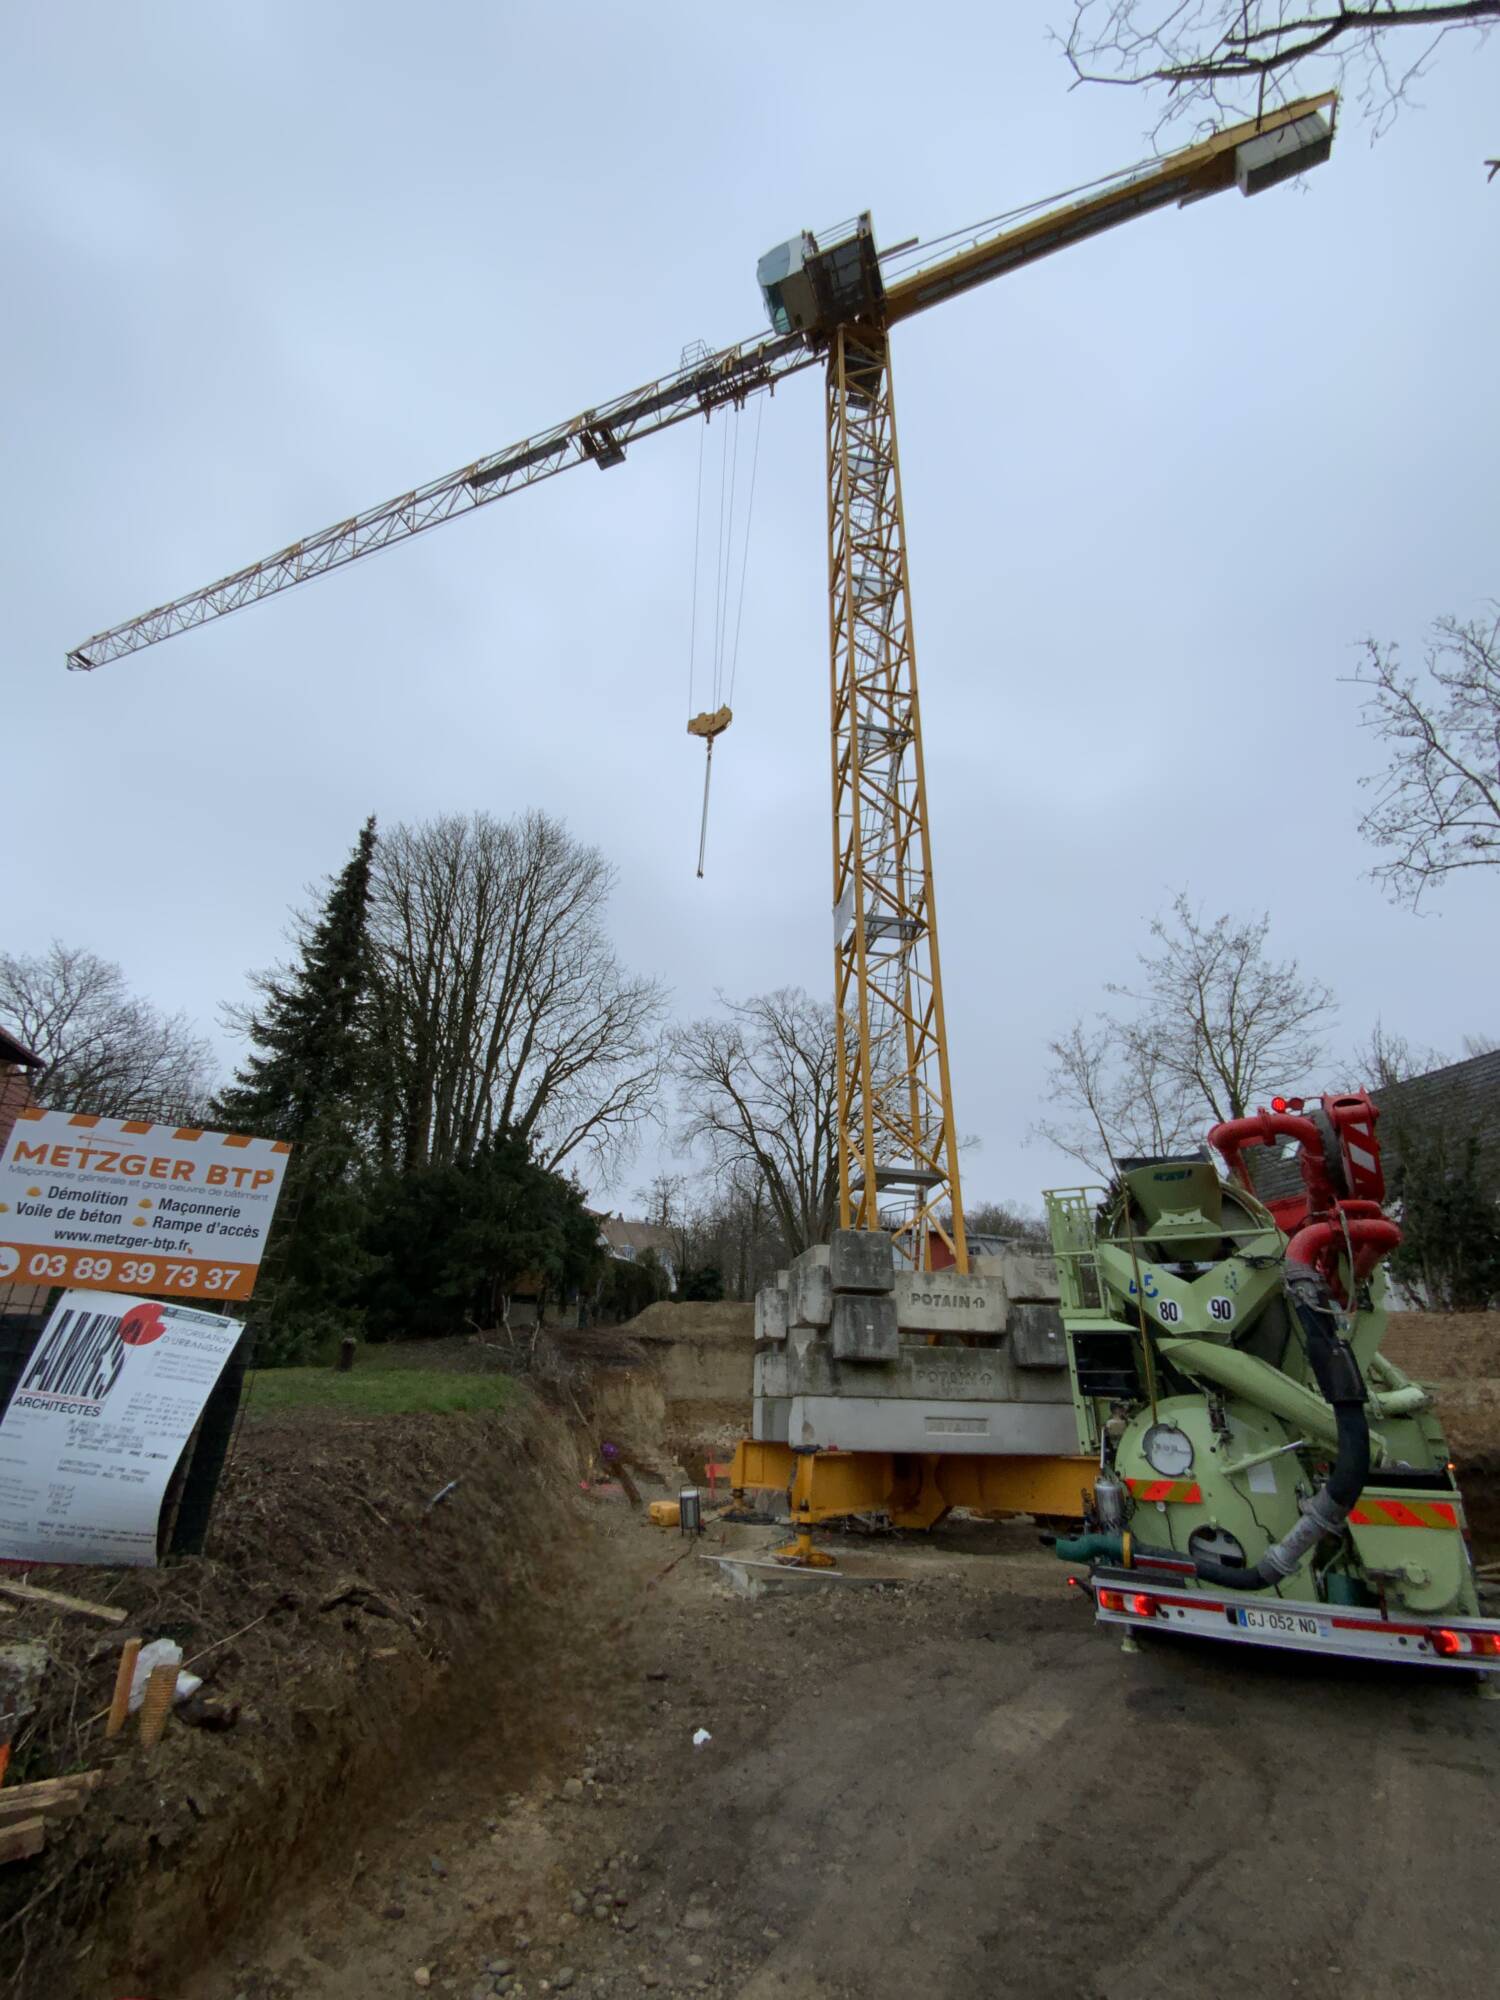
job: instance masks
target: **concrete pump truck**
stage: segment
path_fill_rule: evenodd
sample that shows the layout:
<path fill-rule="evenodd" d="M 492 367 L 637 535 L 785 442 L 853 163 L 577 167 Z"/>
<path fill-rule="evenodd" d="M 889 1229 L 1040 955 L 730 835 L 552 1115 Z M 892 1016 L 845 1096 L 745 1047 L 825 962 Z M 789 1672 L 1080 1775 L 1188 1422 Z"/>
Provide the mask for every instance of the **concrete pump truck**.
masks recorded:
<path fill-rule="evenodd" d="M 1081 1570 L 1103 1624 L 1479 1674 L 1482 1692 L 1500 1692 L 1483 1678 L 1500 1669 L 1500 1622 L 1481 1617 L 1460 1493 L 1430 1394 L 1384 1358 L 1386 1258 L 1400 1243 L 1400 1226 L 1386 1215 L 1375 1104 L 1362 1093 L 1324 1096 L 1317 1107 L 1276 1097 L 1271 1108 L 1215 1126 L 1208 1138 L 1229 1172 L 1223 1179 L 1206 1148 L 1190 1157 L 1120 1160 L 1110 1189 L 1057 1192 L 1048 1198 L 1080 1443 L 1098 1464 L 1083 1534 L 1057 1541 L 1057 1554 Z M 1261 1200 L 1247 1158 L 1256 1146 L 1296 1150 L 1301 1193 Z"/>

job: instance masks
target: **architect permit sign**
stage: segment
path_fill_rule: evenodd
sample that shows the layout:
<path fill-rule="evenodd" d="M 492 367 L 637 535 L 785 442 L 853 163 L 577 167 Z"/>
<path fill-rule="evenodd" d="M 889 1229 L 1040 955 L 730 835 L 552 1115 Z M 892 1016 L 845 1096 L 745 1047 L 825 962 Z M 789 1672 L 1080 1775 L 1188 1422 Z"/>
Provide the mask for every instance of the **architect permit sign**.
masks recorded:
<path fill-rule="evenodd" d="M 0 1559 L 34 1563 L 150 1565 L 156 1561 L 158 1519 L 166 1487 L 210 1392 L 242 1333 L 242 1323 L 182 1305 L 93 1292 L 68 1292 L 53 1312 L 0 1421 Z"/>
<path fill-rule="evenodd" d="M 284 1142 L 54 1111 L 21 1110 L 0 1161 L 0 1280 L 234 1300 L 250 1298 L 291 1148 Z"/>

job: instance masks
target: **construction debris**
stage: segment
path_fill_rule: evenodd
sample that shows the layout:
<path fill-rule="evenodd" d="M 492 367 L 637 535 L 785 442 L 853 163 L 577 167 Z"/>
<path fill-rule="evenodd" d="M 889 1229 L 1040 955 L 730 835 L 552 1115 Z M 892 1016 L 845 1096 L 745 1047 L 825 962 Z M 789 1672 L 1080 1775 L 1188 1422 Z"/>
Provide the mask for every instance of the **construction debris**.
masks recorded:
<path fill-rule="evenodd" d="M 46 1830 L 42 1817 L 32 1817 L 7 1826 L 0 1826 L 0 1864 L 31 1857 L 39 1853 L 45 1844 Z"/>
<path fill-rule="evenodd" d="M 0 1864 L 30 1858 L 43 1849 L 51 1821 L 78 1816 L 83 1810 L 88 1794 L 101 1782 L 102 1774 L 98 1770 L 26 1784 L 0 1791 Z"/>
<path fill-rule="evenodd" d="M 112 1624 L 122 1624 L 128 1615 L 124 1608 L 82 1599 L 10 1579 L 0 1579 L 0 1593 L 22 1601 L 50 1607 L 62 1611 L 95 1617 Z"/>

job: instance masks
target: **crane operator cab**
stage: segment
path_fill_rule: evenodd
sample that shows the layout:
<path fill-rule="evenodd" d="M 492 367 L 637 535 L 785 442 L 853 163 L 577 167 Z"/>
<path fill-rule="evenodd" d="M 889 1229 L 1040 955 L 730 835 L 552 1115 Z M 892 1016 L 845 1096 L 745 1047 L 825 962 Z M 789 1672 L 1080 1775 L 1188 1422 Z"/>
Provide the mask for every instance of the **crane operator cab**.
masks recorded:
<path fill-rule="evenodd" d="M 762 255 L 756 273 L 771 326 L 778 333 L 827 334 L 840 324 L 863 318 L 880 319 L 884 290 L 869 212 L 816 236 L 807 230 Z"/>

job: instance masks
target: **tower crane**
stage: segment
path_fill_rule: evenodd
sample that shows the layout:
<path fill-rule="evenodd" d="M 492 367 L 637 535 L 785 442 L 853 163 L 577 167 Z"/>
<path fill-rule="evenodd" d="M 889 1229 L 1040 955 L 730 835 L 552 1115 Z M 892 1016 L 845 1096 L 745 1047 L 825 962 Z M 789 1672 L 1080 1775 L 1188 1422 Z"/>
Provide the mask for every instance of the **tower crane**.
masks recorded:
<path fill-rule="evenodd" d="M 315 577 L 582 464 L 616 468 L 632 445 L 685 419 L 736 406 L 812 366 L 823 367 L 826 435 L 839 1209 L 842 1226 L 889 1229 L 915 1264 L 968 1267 L 947 1042 L 890 355 L 891 329 L 908 318 L 1131 219 L 1236 187 L 1249 196 L 1322 162 L 1331 150 L 1336 99 L 1332 93 L 1272 109 L 1181 150 L 1076 190 L 1062 204 L 1015 210 L 934 242 L 878 250 L 869 214 L 817 235 L 805 231 L 761 258 L 757 272 L 773 333 L 732 345 L 282 549 L 215 582 L 89 638 L 66 655 L 69 668 L 88 671 Z"/>

